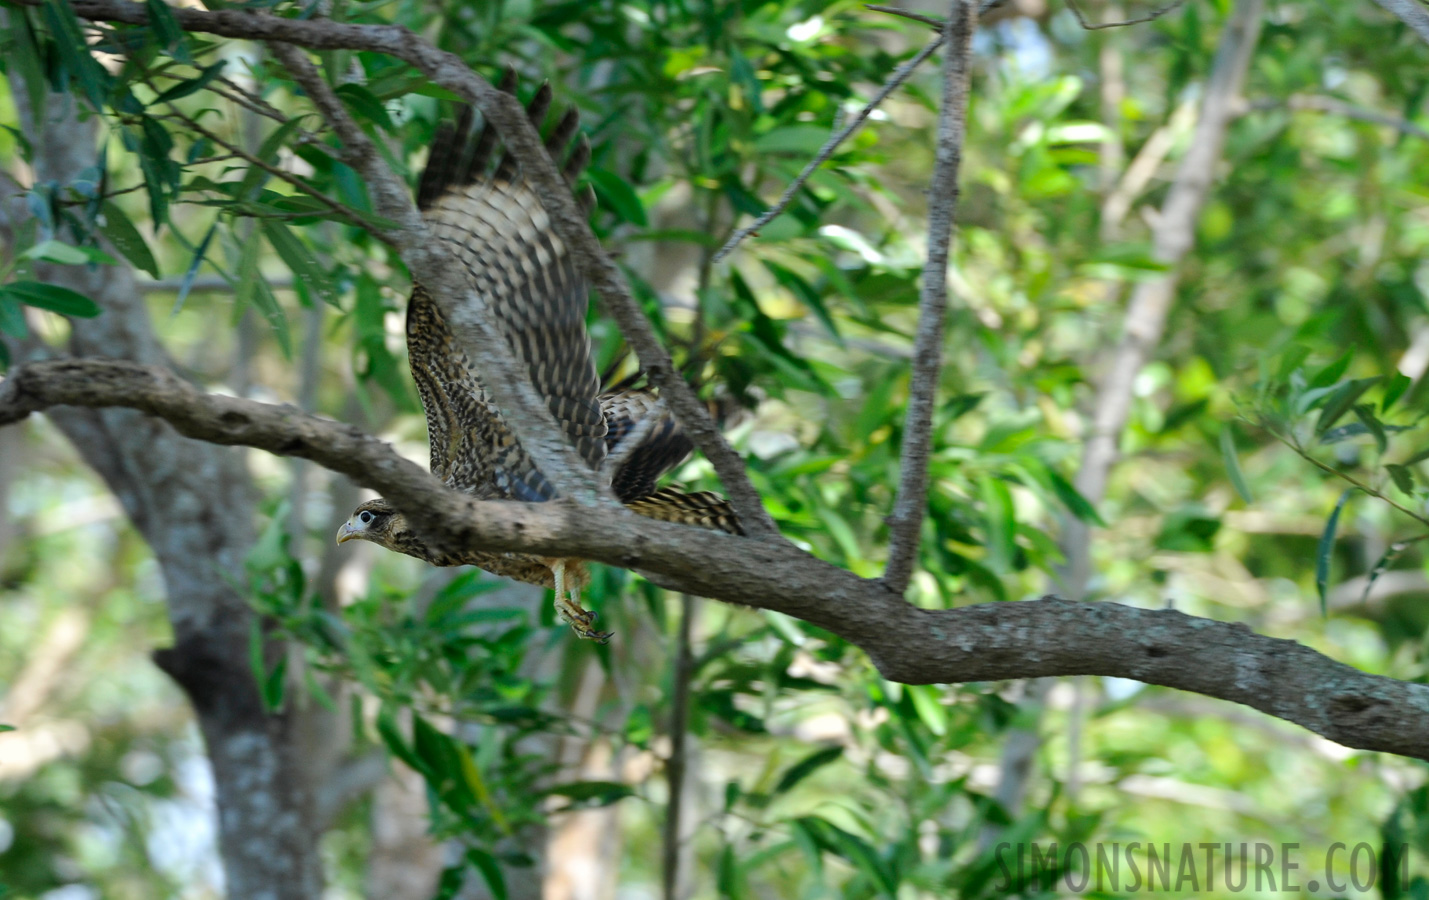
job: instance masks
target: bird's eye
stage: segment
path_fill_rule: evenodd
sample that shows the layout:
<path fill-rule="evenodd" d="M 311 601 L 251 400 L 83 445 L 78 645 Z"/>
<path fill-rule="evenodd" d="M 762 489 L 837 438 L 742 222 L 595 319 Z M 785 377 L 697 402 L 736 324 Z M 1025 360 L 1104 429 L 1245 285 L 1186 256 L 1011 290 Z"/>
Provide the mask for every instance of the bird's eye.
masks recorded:
<path fill-rule="evenodd" d="M 360 514 L 359 518 L 361 522 L 365 524 L 371 522 L 373 517 L 372 513 L 368 511 L 365 511 Z"/>

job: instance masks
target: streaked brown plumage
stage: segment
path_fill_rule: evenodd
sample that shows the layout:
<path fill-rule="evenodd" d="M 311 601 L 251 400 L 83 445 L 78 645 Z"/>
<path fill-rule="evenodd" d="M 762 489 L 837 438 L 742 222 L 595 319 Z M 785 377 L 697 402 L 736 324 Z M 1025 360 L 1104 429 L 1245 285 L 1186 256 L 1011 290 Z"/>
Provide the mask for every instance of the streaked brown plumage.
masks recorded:
<path fill-rule="evenodd" d="M 418 205 L 433 232 L 467 272 L 511 350 L 582 459 L 594 469 L 608 471 L 614 495 L 631 510 L 651 518 L 743 533 L 730 505 L 716 494 L 657 487 L 659 479 L 688 457 L 693 445 L 660 399 L 651 392 L 620 387 L 601 394 L 586 328 L 587 286 L 541 204 L 523 178 L 519 163 L 507 153 L 491 172 L 488 165 L 496 141 L 492 130 L 482 127 L 468 140 L 473 114 L 465 108 L 454 127 L 440 128 L 417 192 Z M 431 471 L 452 487 L 479 498 L 540 502 L 554 498 L 555 490 L 517 441 L 500 409 L 495 406 L 432 298 L 420 284 L 414 284 L 407 315 L 408 360 L 428 421 Z M 590 577 L 583 561 L 474 549 L 439 554 L 422 543 L 385 499 L 361 504 L 338 532 L 338 542 L 362 538 L 439 566 L 475 565 L 493 573 L 555 589 L 557 609 L 581 636 L 605 641 L 610 635 L 593 630 L 594 614 L 579 606 L 579 593 Z M 557 159 L 574 137 L 579 122 L 573 108 L 559 120 L 546 141 L 547 150 Z M 568 181 L 573 180 L 589 159 L 589 145 L 579 138 L 563 167 Z M 550 89 L 544 85 L 528 105 L 529 117 L 539 128 L 552 101 Z M 509 72 L 500 89 L 512 92 L 515 77 Z"/>

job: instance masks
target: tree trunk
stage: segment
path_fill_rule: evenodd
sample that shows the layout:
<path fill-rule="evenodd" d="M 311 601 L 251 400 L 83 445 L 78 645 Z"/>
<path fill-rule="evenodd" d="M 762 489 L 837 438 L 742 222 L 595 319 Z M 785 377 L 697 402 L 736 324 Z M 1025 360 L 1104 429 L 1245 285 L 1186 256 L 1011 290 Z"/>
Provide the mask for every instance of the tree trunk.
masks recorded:
<path fill-rule="evenodd" d="M 304 767 L 295 714 L 269 715 L 264 712 L 247 656 L 252 613 L 225 577 L 238 576 L 253 538 L 254 497 L 239 451 L 182 438 L 163 422 L 130 410 L 61 408 L 49 416 L 114 492 L 162 567 L 175 646 L 154 653 L 155 662 L 185 690 L 193 705 L 209 754 L 216 786 L 220 842 L 229 896 L 249 900 L 307 900 L 321 895 L 321 868 L 311 808 L 312 786 L 318 774 Z M 104 311 L 97 319 L 73 321 L 70 345 L 74 354 L 129 359 L 151 364 L 172 365 L 157 340 L 130 270 L 122 267 L 42 266 L 41 279 L 71 288 L 95 300 Z M 65 184 L 96 159 L 96 118 L 80 122 L 73 97 L 53 94 L 39 123 L 29 108 L 18 74 L 12 72 L 12 91 L 28 136 L 34 145 L 36 180 Z M 53 352 L 33 344 L 25 356 Z"/>

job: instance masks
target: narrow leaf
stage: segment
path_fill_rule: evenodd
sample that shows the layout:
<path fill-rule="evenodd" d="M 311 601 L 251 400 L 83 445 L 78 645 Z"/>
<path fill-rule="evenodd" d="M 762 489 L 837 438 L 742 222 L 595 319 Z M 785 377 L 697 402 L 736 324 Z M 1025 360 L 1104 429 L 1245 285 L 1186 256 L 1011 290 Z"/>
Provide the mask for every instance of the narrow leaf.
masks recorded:
<path fill-rule="evenodd" d="M 158 95 L 155 102 L 168 102 L 188 96 L 202 89 L 218 77 L 227 63 L 226 59 L 200 70 L 199 76 L 179 82 Z M 151 4 L 168 7 L 159 0 L 150 0 Z"/>
<path fill-rule="evenodd" d="M 1356 416 L 1374 438 L 1379 453 L 1384 454 L 1387 449 L 1387 437 L 1386 430 L 1381 422 L 1375 417 L 1373 407 L 1368 404 L 1355 404 L 1353 410 Z"/>
<path fill-rule="evenodd" d="M 1411 378 L 1397 371 L 1391 378 L 1386 388 L 1380 407 L 1380 412 L 1383 416 L 1404 394 L 1413 382 Z"/>
<path fill-rule="evenodd" d="M 1245 503 L 1253 503 L 1252 496 L 1243 474 L 1239 463 L 1234 441 L 1233 428 L 1228 422 L 1222 429 L 1220 437 L 1220 446 L 1227 473 L 1233 487 Z"/>
<path fill-rule="evenodd" d="M 1106 524 L 1094 506 L 1065 478 L 1050 466 L 1046 466 L 1047 477 L 1059 499 L 1077 519 L 1105 528 Z"/>
<path fill-rule="evenodd" d="M 0 287 L 0 332 L 22 340 L 26 339 L 29 334 L 22 309 L 18 298 L 11 296 L 4 287 Z"/>
<path fill-rule="evenodd" d="M 1332 363 L 1318 371 L 1311 379 L 1307 387 L 1312 388 L 1326 387 L 1337 383 L 1348 369 L 1353 357 L 1354 351 L 1352 347 Z"/>
<path fill-rule="evenodd" d="M 1333 426 L 1338 419 L 1351 409 L 1357 399 L 1371 386 L 1381 379 L 1377 376 L 1369 378 L 1353 379 L 1337 386 L 1327 397 L 1315 427 L 1316 434 L 1320 435 Z"/>
<path fill-rule="evenodd" d="M 472 848 L 466 851 L 466 859 L 481 873 L 493 900 L 507 900 L 508 892 L 502 871 L 495 857 L 487 851 L 479 848 Z"/>
<path fill-rule="evenodd" d="M 623 220 L 643 227 L 648 225 L 645 209 L 639 197 L 627 181 L 615 173 L 597 166 L 592 166 L 586 172 L 604 206 L 612 210 Z"/>
<path fill-rule="evenodd" d="M 820 768 L 841 758 L 844 749 L 840 744 L 815 751 L 794 764 L 782 775 L 772 792 L 776 795 L 785 793 Z"/>
<path fill-rule="evenodd" d="M 1322 616 L 1327 616 L 1327 588 L 1331 560 L 1339 517 L 1348 500 L 1358 488 L 1349 488 L 1342 493 L 1326 523 L 1317 547 L 1315 578 Z"/>
<path fill-rule="evenodd" d="M 171 315 L 176 315 L 182 307 L 184 302 L 190 291 L 199 269 L 204 260 L 207 249 L 216 231 L 217 220 L 210 227 L 201 241 L 187 270 L 181 281 L 173 310 Z"/>
<path fill-rule="evenodd" d="M 337 307 L 337 287 L 327 273 L 318 262 L 309 248 L 282 222 L 270 218 L 260 222 L 264 235 L 296 277 L 324 302 Z"/>
<path fill-rule="evenodd" d="M 73 290 L 56 285 L 30 281 L 19 281 L 4 286 L 5 292 L 28 305 L 52 311 L 63 315 L 84 318 L 92 318 L 99 315 L 101 308 L 87 297 Z"/>
<path fill-rule="evenodd" d="M 159 267 L 147 243 L 129 218 L 120 207 L 109 200 L 102 205 L 103 222 L 99 230 L 109 241 L 135 268 L 145 272 L 155 279 L 159 278 Z"/>
<path fill-rule="evenodd" d="M 1407 494 L 1412 494 L 1415 486 L 1415 480 L 1413 472 L 1405 466 L 1394 464 L 1387 464 L 1385 468 L 1398 489 Z"/>

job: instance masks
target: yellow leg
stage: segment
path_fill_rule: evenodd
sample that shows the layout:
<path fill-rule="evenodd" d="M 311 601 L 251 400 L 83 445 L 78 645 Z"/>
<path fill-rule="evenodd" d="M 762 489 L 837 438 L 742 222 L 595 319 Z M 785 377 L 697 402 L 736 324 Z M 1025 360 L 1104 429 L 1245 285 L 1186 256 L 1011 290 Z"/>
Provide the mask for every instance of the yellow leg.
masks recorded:
<path fill-rule="evenodd" d="M 579 601 L 579 589 L 573 585 L 569 589 L 569 599 L 565 582 L 565 560 L 558 560 L 551 565 L 554 580 L 555 596 L 554 604 L 558 616 L 570 625 L 580 637 L 606 643 L 613 633 L 596 631 L 593 627 L 596 614 L 583 608 Z"/>

